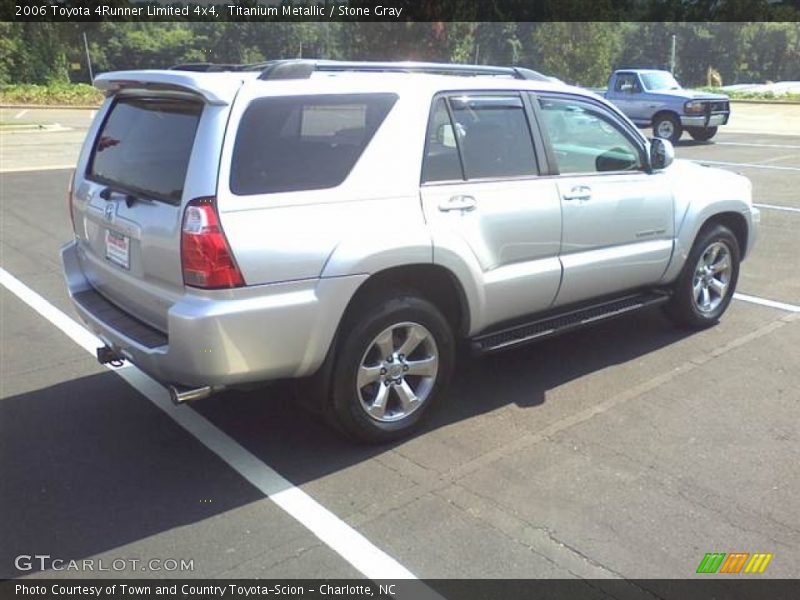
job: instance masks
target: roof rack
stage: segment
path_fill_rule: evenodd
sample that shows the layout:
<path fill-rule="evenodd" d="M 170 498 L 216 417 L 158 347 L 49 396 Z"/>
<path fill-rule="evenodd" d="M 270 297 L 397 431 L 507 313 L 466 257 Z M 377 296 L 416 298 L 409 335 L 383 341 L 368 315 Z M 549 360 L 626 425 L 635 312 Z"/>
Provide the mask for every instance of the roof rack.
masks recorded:
<path fill-rule="evenodd" d="M 266 80 L 293 79 L 307 79 L 315 72 L 384 72 L 407 73 L 427 73 L 445 75 L 476 76 L 504 76 L 527 80 L 552 81 L 549 77 L 527 68 L 461 64 L 418 62 L 396 62 L 340 61 L 298 59 L 276 60 L 265 64 L 259 79 Z"/>
<path fill-rule="evenodd" d="M 342 61 L 303 59 L 287 59 L 248 64 L 186 63 L 173 66 L 170 70 L 177 70 L 201 72 L 250 71 L 262 71 L 258 79 L 267 80 L 296 79 L 309 79 L 314 72 L 383 72 L 406 73 L 427 73 L 445 75 L 476 76 L 503 76 L 526 80 L 553 81 L 549 77 L 530 69 L 519 67 L 507 67 L 479 65 L 423 62 L 390 62 Z"/>
<path fill-rule="evenodd" d="M 180 64 L 169 67 L 169 70 L 174 70 L 202 72 L 259 71 L 263 70 L 275 61 L 270 61 L 261 63 L 247 64 L 219 63 L 188 63 Z"/>

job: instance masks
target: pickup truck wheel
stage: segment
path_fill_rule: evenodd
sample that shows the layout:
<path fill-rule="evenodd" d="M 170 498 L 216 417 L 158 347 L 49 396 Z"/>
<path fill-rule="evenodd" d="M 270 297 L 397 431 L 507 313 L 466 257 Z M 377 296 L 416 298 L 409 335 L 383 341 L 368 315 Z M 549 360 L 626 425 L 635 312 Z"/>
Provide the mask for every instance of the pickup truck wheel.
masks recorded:
<path fill-rule="evenodd" d="M 735 235 L 725 226 L 718 224 L 701 231 L 694 245 L 674 289 L 674 296 L 666 306 L 667 315 L 678 325 L 694 328 L 703 328 L 715 324 L 727 308 L 731 300 L 738 280 L 740 257 L 740 249 Z"/>
<path fill-rule="evenodd" d="M 681 124 L 677 117 L 671 114 L 661 114 L 656 117 L 653 124 L 653 130 L 654 136 L 668 140 L 675 145 L 680 138 L 683 131 Z"/>
<path fill-rule="evenodd" d="M 332 413 L 341 429 L 353 438 L 370 443 L 383 443 L 408 435 L 419 425 L 423 417 L 446 387 L 454 364 L 455 342 L 450 326 L 436 306 L 425 300 L 411 295 L 403 295 L 379 303 L 344 334 L 334 366 L 331 384 Z"/>
<path fill-rule="evenodd" d="M 701 141 L 707 141 L 713 138 L 716 134 L 718 130 L 718 127 L 701 128 L 699 127 L 690 127 L 686 130 L 694 140 Z"/>

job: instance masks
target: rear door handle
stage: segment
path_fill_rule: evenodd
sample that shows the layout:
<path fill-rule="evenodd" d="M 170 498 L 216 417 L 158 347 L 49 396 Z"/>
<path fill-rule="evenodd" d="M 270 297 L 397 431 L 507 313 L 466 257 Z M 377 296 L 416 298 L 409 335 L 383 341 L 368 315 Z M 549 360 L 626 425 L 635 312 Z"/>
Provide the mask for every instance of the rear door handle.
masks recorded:
<path fill-rule="evenodd" d="M 467 195 L 455 195 L 446 200 L 441 201 L 438 206 L 439 210 L 443 212 L 452 211 L 456 210 L 465 212 L 474 210 L 477 206 L 477 201 L 473 196 Z"/>
<path fill-rule="evenodd" d="M 582 185 L 572 187 L 569 193 L 563 195 L 563 199 L 569 201 L 588 201 L 591 197 L 591 188 L 588 186 Z"/>

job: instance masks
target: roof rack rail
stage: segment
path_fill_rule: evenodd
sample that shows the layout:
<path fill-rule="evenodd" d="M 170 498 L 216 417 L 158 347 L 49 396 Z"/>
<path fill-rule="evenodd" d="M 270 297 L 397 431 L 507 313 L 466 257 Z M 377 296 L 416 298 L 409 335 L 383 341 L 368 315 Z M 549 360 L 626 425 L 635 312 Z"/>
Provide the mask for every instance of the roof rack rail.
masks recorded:
<path fill-rule="evenodd" d="M 546 81 L 553 81 L 549 77 L 527 68 L 461 64 L 418 62 L 392 62 L 342 61 L 299 59 L 277 60 L 266 62 L 259 79 L 264 80 L 297 79 L 308 79 L 315 72 L 343 72 L 347 71 L 366 72 L 428 73 L 446 75 L 477 76 L 481 75 L 492 76 L 506 76 L 518 79 Z"/>
<path fill-rule="evenodd" d="M 174 70 L 202 72 L 261 71 L 270 65 L 273 61 L 259 63 L 249 64 L 217 63 L 184 63 L 171 66 L 168 70 Z"/>

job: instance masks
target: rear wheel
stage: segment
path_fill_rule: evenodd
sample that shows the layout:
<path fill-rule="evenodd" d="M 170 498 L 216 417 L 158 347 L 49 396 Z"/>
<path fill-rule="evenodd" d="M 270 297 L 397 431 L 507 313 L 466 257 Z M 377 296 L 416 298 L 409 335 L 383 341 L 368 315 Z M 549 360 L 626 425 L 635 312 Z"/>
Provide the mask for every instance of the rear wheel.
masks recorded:
<path fill-rule="evenodd" d="M 679 120 L 675 115 L 668 113 L 659 114 L 654 120 L 653 125 L 653 132 L 655 137 L 666 139 L 675 144 L 681 137 L 683 130 Z"/>
<path fill-rule="evenodd" d="M 401 296 L 380 301 L 342 335 L 331 378 L 330 409 L 339 428 L 352 437 L 367 442 L 380 443 L 410 435 L 445 388 L 453 368 L 455 342 L 450 326 L 436 306 L 426 300 L 410 295 Z"/>
<path fill-rule="evenodd" d="M 666 307 L 666 311 L 670 318 L 679 325 L 695 328 L 707 327 L 716 323 L 727 308 L 732 298 L 738 280 L 740 257 L 740 251 L 737 239 L 730 229 L 719 223 L 701 231 L 695 243 L 678 280 L 675 285 L 673 298 Z"/>
<path fill-rule="evenodd" d="M 718 130 L 718 127 L 710 127 L 706 128 L 696 127 L 688 127 L 687 131 L 694 140 L 701 141 L 707 141 L 713 138 L 716 134 Z"/>

